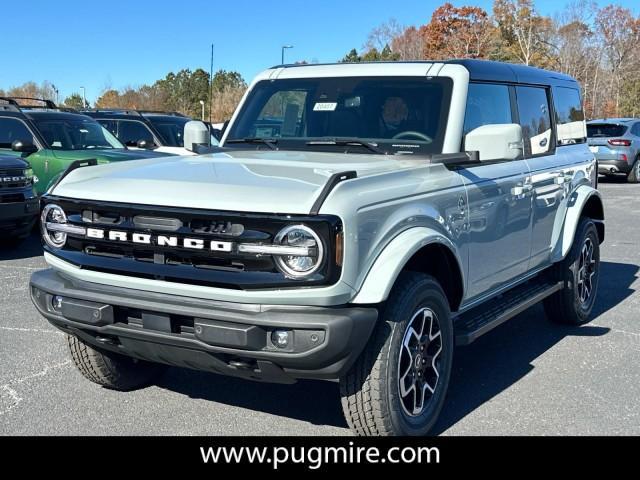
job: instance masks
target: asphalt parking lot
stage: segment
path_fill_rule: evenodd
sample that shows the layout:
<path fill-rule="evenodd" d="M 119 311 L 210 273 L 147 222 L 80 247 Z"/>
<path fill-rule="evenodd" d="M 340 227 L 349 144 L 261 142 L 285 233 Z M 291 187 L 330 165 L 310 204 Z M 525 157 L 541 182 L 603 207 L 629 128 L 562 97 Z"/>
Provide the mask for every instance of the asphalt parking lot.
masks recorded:
<path fill-rule="evenodd" d="M 556 435 L 640 435 L 640 297 L 638 293 L 640 261 L 640 186 L 617 182 L 601 182 L 600 189 L 605 199 L 607 238 L 602 248 L 602 265 L 599 293 L 592 323 L 578 328 L 557 326 L 546 322 L 541 306 L 535 306 L 467 347 L 457 349 L 449 396 L 435 433 L 450 435 Z M 238 435 L 343 435 L 349 433 L 341 412 L 337 384 L 322 382 L 301 382 L 292 386 L 262 384 L 171 367 L 155 386 L 129 393 L 112 392 L 86 381 L 69 362 L 64 337 L 37 314 L 28 297 L 28 281 L 30 273 L 45 266 L 37 236 L 33 236 L 18 248 L 0 251 L 0 434 L 100 435 L 121 434 Z"/>

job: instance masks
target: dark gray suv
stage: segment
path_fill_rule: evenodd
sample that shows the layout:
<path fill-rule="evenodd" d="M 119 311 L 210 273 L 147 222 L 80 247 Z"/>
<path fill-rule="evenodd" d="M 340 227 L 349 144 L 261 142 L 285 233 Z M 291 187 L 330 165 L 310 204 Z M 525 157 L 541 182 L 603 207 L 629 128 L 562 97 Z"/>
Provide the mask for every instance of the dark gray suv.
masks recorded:
<path fill-rule="evenodd" d="M 598 161 L 598 172 L 606 175 L 626 174 L 629 182 L 635 183 L 640 181 L 640 119 L 628 118 L 616 118 L 614 119 L 605 119 L 593 120 L 587 123 L 588 145 Z"/>

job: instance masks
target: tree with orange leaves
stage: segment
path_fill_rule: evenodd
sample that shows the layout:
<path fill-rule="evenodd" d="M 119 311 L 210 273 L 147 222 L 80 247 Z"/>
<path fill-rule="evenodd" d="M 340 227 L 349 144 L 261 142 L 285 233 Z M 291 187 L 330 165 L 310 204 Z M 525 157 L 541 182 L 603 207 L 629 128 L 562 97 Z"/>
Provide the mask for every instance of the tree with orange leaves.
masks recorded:
<path fill-rule="evenodd" d="M 478 7 L 470 6 L 455 7 L 450 3 L 446 3 L 435 10 L 429 23 L 421 27 L 419 31 L 423 39 L 423 57 L 431 59 L 462 58 L 482 58 L 486 57 L 493 26 L 490 18 L 486 11 Z"/>

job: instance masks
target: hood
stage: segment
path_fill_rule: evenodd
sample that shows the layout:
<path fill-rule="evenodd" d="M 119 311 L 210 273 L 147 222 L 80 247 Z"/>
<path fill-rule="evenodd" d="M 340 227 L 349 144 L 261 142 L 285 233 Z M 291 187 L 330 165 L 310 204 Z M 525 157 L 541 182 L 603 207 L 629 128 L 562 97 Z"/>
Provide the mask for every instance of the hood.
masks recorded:
<path fill-rule="evenodd" d="M 0 170 L 9 169 L 25 169 L 29 167 L 29 163 L 21 158 L 20 156 L 16 155 L 17 156 L 11 155 L 5 155 L 4 153 L 0 155 Z"/>
<path fill-rule="evenodd" d="M 87 150 L 52 150 L 54 156 L 67 160 L 83 160 L 93 158 L 103 161 L 112 162 L 137 159 L 160 158 L 172 155 L 167 153 L 144 150 L 112 149 L 89 149 Z"/>
<path fill-rule="evenodd" d="M 54 190 L 51 194 L 71 198 L 176 207 L 264 213 L 308 214 L 326 182 L 332 174 L 352 170 L 357 171 L 359 177 L 387 171 L 414 168 L 423 164 L 415 160 L 401 161 L 391 156 L 311 152 L 255 151 L 235 151 L 208 155 L 188 157 L 170 157 L 154 160 L 143 160 L 81 168 L 70 173 Z"/>

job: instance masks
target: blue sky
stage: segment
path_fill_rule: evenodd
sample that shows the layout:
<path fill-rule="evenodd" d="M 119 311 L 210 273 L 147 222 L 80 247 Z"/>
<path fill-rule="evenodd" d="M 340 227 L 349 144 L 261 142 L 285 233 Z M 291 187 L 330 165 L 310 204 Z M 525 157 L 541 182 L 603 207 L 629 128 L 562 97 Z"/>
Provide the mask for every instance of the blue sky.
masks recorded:
<path fill-rule="evenodd" d="M 0 36 L 0 88 L 6 89 L 32 80 L 38 83 L 48 79 L 59 87 L 61 99 L 85 85 L 89 100 L 94 100 L 107 85 L 115 88 L 152 82 L 182 68 L 209 68 L 210 43 L 214 43 L 214 69 L 238 70 L 248 81 L 261 70 L 280 62 L 280 47 L 284 44 L 295 45 L 286 54 L 286 61 L 306 60 L 324 62 L 336 61 L 353 47 L 360 48 L 372 28 L 394 16 L 403 25 L 427 23 L 434 9 L 443 1 L 421 0 L 323 0 L 309 1 L 189 0 L 179 1 L 153 0 L 63 1 L 39 0 L 2 0 L 2 32 Z M 553 14 L 570 0 L 536 0 L 537 8 L 544 14 Z M 472 4 L 491 10 L 492 0 L 452 1 L 455 5 Z M 618 4 L 631 8 L 637 13 L 636 0 L 616 0 Z"/>

